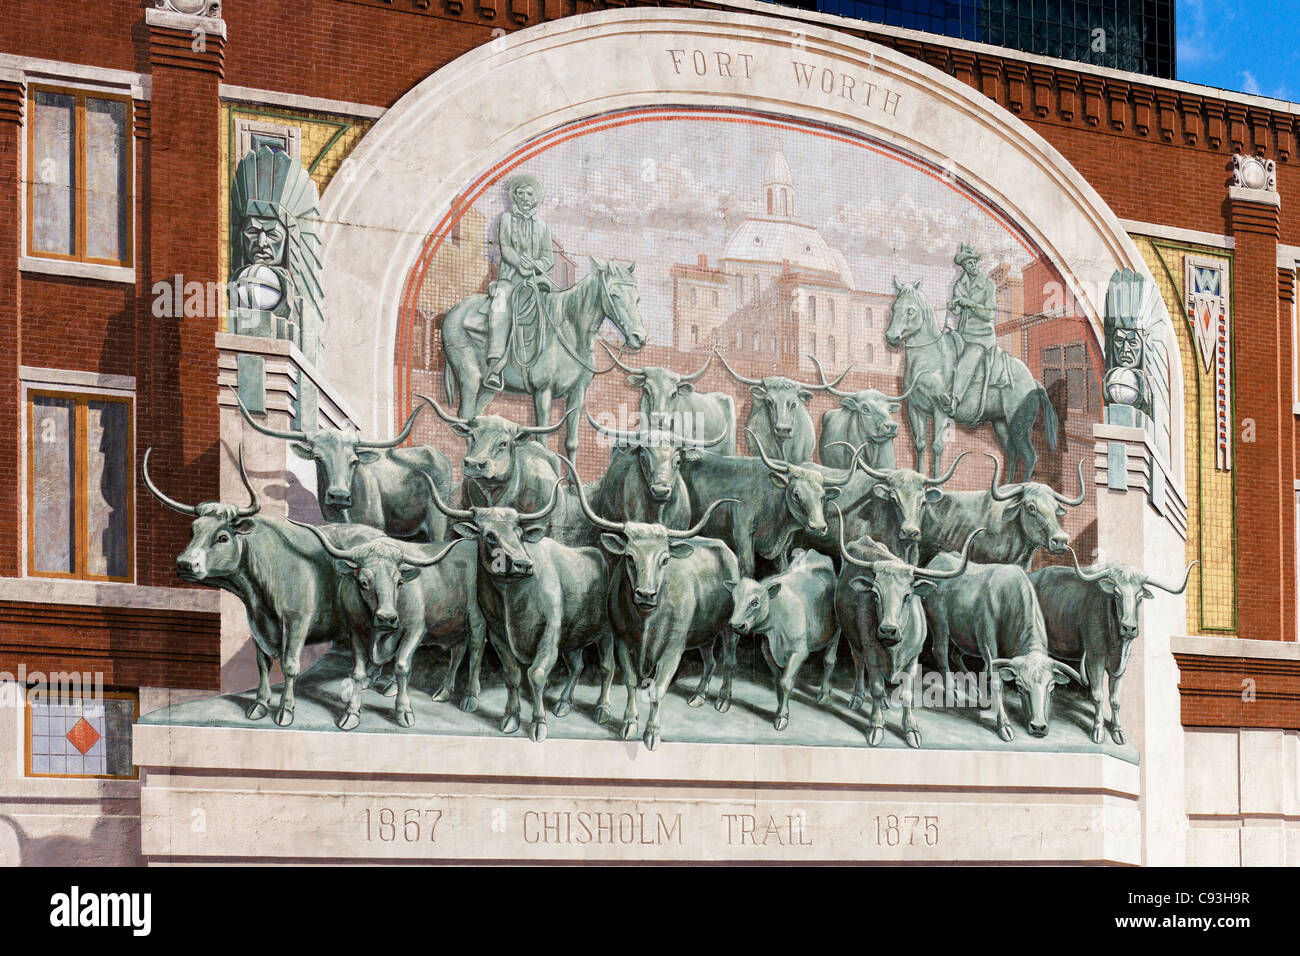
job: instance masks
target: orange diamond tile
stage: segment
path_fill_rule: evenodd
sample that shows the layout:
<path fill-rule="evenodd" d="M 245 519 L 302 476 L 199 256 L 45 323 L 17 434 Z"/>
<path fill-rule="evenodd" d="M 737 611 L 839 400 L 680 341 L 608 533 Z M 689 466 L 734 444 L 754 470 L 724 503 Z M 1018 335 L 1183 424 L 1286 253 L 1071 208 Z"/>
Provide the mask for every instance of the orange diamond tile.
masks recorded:
<path fill-rule="evenodd" d="M 100 735 L 90 723 L 82 717 L 66 734 L 67 738 L 82 755 L 86 754 L 100 738 Z"/>

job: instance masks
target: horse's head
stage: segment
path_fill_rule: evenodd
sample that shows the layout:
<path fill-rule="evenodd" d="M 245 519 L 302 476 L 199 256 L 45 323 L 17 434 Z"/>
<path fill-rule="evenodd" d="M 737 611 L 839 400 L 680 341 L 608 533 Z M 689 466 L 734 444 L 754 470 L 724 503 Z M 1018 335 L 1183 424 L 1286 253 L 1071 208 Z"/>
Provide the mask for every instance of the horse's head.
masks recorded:
<path fill-rule="evenodd" d="M 613 322 L 623 336 L 629 350 L 636 351 L 644 345 L 647 337 L 646 327 L 639 313 L 638 305 L 640 297 L 634 274 L 635 262 L 624 264 L 597 258 L 593 256 L 590 260 L 600 288 L 601 307 L 604 317 Z"/>
<path fill-rule="evenodd" d="M 928 327 L 934 320 L 934 311 L 920 289 L 921 281 L 913 283 L 900 283 L 895 276 L 893 282 L 896 296 L 891 312 L 891 319 L 884 335 L 889 346 L 896 346 L 906 341 L 918 332 Z"/>

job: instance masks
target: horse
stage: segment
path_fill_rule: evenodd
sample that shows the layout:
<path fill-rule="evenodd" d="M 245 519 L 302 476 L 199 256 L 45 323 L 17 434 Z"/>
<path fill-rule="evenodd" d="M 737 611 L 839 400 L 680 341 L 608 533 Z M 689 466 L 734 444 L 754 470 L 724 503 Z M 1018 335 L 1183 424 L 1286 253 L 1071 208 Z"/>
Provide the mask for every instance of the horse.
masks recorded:
<path fill-rule="evenodd" d="M 944 444 L 943 437 L 949 419 L 968 427 L 990 424 L 1007 458 L 1008 474 L 1013 481 L 1018 460 L 1023 463 L 1024 481 L 1029 481 L 1038 458 L 1030 437 L 1041 406 L 1048 448 L 1054 451 L 1058 445 L 1059 419 L 1043 385 L 1034 378 L 1024 363 L 1008 355 L 1011 383 L 1007 388 L 985 387 L 985 377 L 977 377 L 976 383 L 984 394 L 983 409 L 968 409 L 963 399 L 951 415 L 940 402 L 950 392 L 961 346 L 958 336 L 940 325 L 930 304 L 920 289 L 920 281 L 908 284 L 894 279 L 895 299 L 885 337 L 890 347 L 904 347 L 904 387 L 909 394 L 906 410 L 915 452 L 915 470 L 924 473 L 924 456 L 927 434 L 927 420 L 932 423 L 931 476 L 939 476 Z"/>
<path fill-rule="evenodd" d="M 639 295 L 633 273 L 636 266 L 590 257 L 592 270 L 570 288 L 543 292 L 539 306 L 544 347 L 522 367 L 512 348 L 502 372 L 505 392 L 532 396 L 537 426 L 549 426 L 552 400 L 561 396 L 570 410 L 582 404 L 587 389 L 596 371 L 593 346 L 598 328 L 608 318 L 621 333 L 629 351 L 637 351 L 645 344 L 647 332 L 638 310 Z M 488 370 L 486 359 L 486 328 L 490 296 L 478 292 L 461 300 L 447 312 L 442 325 L 442 340 L 445 354 L 444 385 L 449 403 L 459 402 L 459 418 L 469 420 L 475 419 L 496 393 L 482 384 Z M 577 458 L 579 415 L 568 420 L 565 445 L 569 457 Z"/>

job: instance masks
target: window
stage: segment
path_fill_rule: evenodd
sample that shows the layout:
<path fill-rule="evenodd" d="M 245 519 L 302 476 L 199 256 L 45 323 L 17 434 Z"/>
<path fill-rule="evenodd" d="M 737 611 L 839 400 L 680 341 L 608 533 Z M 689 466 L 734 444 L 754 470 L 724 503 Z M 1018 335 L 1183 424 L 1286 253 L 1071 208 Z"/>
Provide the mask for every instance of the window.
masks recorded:
<path fill-rule="evenodd" d="M 1064 378 L 1066 409 L 1099 412 L 1100 398 L 1099 390 L 1093 383 L 1093 374 L 1087 363 L 1087 355 L 1085 347 L 1081 342 L 1062 346 L 1050 347 L 1041 349 L 1042 381 L 1049 394 L 1053 394 L 1053 386 Z"/>
<path fill-rule="evenodd" d="M 691 325 L 691 345 L 698 345 L 699 339 L 699 329 L 698 325 Z"/>
<path fill-rule="evenodd" d="M 866 347 L 866 359 L 868 364 L 874 363 L 874 346 L 869 342 Z"/>
<path fill-rule="evenodd" d="M 833 367 L 837 361 L 836 356 L 836 342 L 835 338 L 832 334 L 829 338 L 828 343 L 829 361 Z"/>
<path fill-rule="evenodd" d="M 810 296 L 808 300 L 809 310 L 808 308 L 809 322 L 815 324 L 817 316 L 817 303 L 815 297 Z"/>
<path fill-rule="evenodd" d="M 776 354 L 777 350 L 777 335 L 774 331 L 771 335 L 770 340 L 771 351 Z"/>
<path fill-rule="evenodd" d="M 131 401 L 127 398 L 85 393 L 30 390 L 27 395 L 27 574 L 32 575 L 129 582 L 133 576 L 133 430 Z"/>
<path fill-rule="evenodd" d="M 743 330 L 737 328 L 736 335 L 736 348 L 743 348 Z"/>
<path fill-rule="evenodd" d="M 757 331 L 752 334 L 752 350 L 757 353 L 761 348 L 760 341 L 760 335 Z"/>
<path fill-rule="evenodd" d="M 138 715 L 138 696 L 131 692 L 96 691 L 85 687 L 72 688 L 91 676 L 74 674 L 60 674 L 61 685 L 50 692 L 30 694 L 26 706 L 26 749 L 25 774 L 30 777 L 99 777 L 135 779 L 138 775 L 132 756 L 132 727 Z"/>
<path fill-rule="evenodd" d="M 835 303 L 833 299 L 829 299 L 828 302 L 828 321 L 832 323 L 835 321 Z"/>
<path fill-rule="evenodd" d="M 716 308 L 719 304 L 719 294 L 716 289 L 712 291 L 712 305 Z"/>
<path fill-rule="evenodd" d="M 874 317 L 872 308 L 866 308 L 864 314 L 864 320 L 866 328 L 872 328 Z"/>
<path fill-rule="evenodd" d="M 133 174 L 130 97 L 32 86 L 29 93 L 27 156 L 27 253 L 32 256 L 130 267 L 132 258 L 132 196 Z"/>
<path fill-rule="evenodd" d="M 694 306 L 697 302 L 697 290 L 694 286 L 690 290 L 690 303 Z"/>

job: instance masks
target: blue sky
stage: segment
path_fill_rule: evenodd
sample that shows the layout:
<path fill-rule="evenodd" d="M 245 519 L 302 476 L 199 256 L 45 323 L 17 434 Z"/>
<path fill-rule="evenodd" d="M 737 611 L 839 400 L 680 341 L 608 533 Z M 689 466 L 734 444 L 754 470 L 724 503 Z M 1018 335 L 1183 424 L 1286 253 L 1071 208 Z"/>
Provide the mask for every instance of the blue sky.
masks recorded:
<path fill-rule="evenodd" d="M 1178 80 L 1294 101 L 1300 99 L 1300 5 L 1293 0 L 1177 0 L 1177 60 Z"/>

